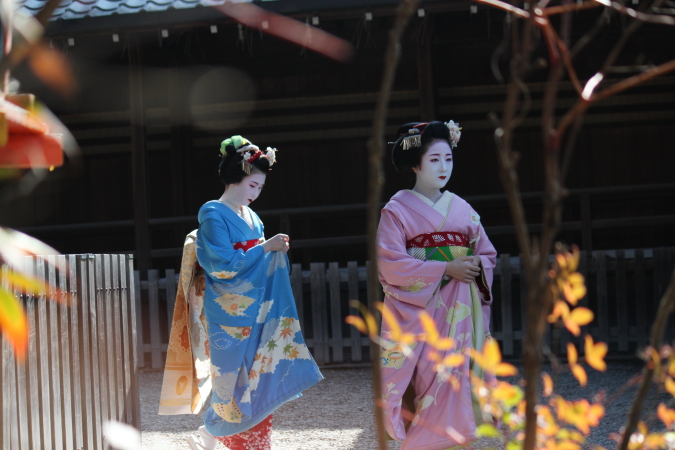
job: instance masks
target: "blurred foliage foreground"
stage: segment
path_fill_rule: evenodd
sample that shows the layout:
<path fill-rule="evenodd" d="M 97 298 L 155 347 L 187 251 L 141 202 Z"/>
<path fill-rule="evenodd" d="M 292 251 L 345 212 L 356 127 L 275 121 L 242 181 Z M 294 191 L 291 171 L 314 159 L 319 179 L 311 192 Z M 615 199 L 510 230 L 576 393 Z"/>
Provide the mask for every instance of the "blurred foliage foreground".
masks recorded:
<path fill-rule="evenodd" d="M 474 349 L 452 353 L 442 359 L 439 355 L 455 348 L 456 342 L 452 338 L 440 336 L 433 319 L 423 310 L 418 317 L 424 332 L 416 335 L 402 330 L 393 315 L 383 303 L 378 303 L 377 307 L 382 319 L 389 327 L 392 339 L 397 343 L 396 350 L 408 356 L 418 343 L 425 343 L 427 348 L 422 356 L 436 363 L 435 368 L 439 379 L 452 385 L 455 390 L 460 389 L 460 382 L 467 382 L 456 378 L 452 369 L 465 363 L 466 358 L 472 359 L 474 368 L 500 377 L 513 377 L 519 375 L 516 367 L 503 361 L 498 344 L 494 339 L 487 340 L 482 352 Z M 537 414 L 536 448 L 550 450 L 576 450 L 587 448 L 586 441 L 592 427 L 597 427 L 605 413 L 604 395 L 595 395 L 592 403 L 585 399 L 570 401 L 555 392 L 554 382 L 550 374 L 542 371 L 541 380 L 543 387 L 541 400 L 535 407 Z M 487 383 L 472 370 L 471 387 L 480 404 L 484 423 L 477 428 L 477 436 L 499 439 L 507 450 L 522 449 L 524 441 L 525 403 L 522 380 L 514 384 L 500 379 L 493 383 Z M 587 294 L 583 277 L 577 270 L 580 254 L 578 250 L 558 252 L 549 272 L 550 287 L 556 299 L 554 309 L 547 319 L 551 323 L 560 323 L 577 337 L 581 334 L 581 327 L 593 322 L 593 312 L 576 304 Z M 659 403 L 656 414 L 664 426 L 651 431 L 644 421 L 640 421 L 637 430 L 629 437 L 628 446 L 629 450 L 646 449 L 675 449 L 675 398 L 670 398 L 669 403 Z M 595 341 L 588 333 L 584 337 L 584 357 L 580 359 L 574 343 L 567 343 L 568 365 L 562 366 L 555 360 L 553 366 L 556 371 L 569 370 L 583 388 L 587 383 L 587 375 L 581 361 L 598 371 L 606 371 L 607 344 Z M 659 350 L 648 346 L 641 355 L 646 365 L 654 371 L 654 381 L 660 388 L 675 397 L 675 348 L 664 344 Z M 352 306 L 360 308 L 361 316 L 349 316 L 346 320 L 378 345 L 382 345 L 377 317 L 357 301 Z M 451 429 L 440 430 L 432 424 L 417 424 L 435 432 L 462 442 L 457 432 Z M 618 430 L 609 437 L 619 443 L 622 439 L 624 430 Z M 403 417 L 411 422 L 416 417 L 412 412 L 406 411 Z M 605 450 L 599 446 L 594 446 L 595 450 Z"/>

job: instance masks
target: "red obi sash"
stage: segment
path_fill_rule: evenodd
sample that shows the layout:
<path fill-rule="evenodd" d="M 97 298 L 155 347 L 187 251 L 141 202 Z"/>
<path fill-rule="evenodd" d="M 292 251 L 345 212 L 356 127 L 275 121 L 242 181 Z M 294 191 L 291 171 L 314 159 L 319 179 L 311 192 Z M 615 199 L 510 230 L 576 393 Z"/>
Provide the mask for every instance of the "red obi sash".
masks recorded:
<path fill-rule="evenodd" d="M 469 247 L 469 237 L 466 235 L 454 232 L 436 232 L 432 233 L 422 234 L 406 242 L 406 248 L 421 248 L 453 246 Z"/>
<path fill-rule="evenodd" d="M 255 239 L 251 240 L 242 242 L 237 242 L 232 244 L 234 249 L 237 250 L 242 250 L 245 252 L 256 245 L 260 244 L 260 239 Z"/>

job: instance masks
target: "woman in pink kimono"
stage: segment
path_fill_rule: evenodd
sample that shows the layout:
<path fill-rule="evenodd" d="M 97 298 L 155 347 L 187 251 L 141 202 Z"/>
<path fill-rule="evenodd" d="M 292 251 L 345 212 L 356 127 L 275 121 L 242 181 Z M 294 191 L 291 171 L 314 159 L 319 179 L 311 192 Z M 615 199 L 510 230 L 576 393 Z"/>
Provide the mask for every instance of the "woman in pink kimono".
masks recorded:
<path fill-rule="evenodd" d="M 453 171 L 453 151 L 460 137 L 460 129 L 454 122 L 444 123 L 435 121 L 428 123 L 410 123 L 400 127 L 392 152 L 393 164 L 398 172 L 413 171 L 416 175 L 416 184 L 412 190 L 402 190 L 395 194 L 382 210 L 378 233 L 378 269 L 385 296 L 384 302 L 401 326 L 402 331 L 420 335 L 423 331 L 418 317 L 423 310 L 432 317 L 441 336 L 453 338 L 454 348 L 440 352 L 425 342 L 413 343 L 411 352 L 405 353 L 393 339 L 385 322 L 382 329 L 382 380 L 386 429 L 392 438 L 403 442 L 401 449 L 441 450 L 464 444 L 476 439 L 475 429 L 484 420 L 473 398 L 470 382 L 471 371 L 482 377 L 482 372 L 466 357 L 462 365 L 437 371 L 438 356 L 442 359 L 453 353 L 466 353 L 469 348 L 481 350 L 489 334 L 491 286 L 497 254 L 484 231 L 479 216 L 464 199 L 444 189 Z"/>

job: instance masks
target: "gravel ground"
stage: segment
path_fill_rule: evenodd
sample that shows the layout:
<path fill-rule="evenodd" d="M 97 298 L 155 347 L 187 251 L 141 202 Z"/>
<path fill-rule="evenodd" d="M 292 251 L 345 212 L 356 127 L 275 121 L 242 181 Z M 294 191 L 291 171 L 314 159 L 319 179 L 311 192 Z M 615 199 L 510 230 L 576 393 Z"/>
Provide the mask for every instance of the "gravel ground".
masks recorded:
<path fill-rule="evenodd" d="M 275 414 L 273 420 L 273 450 L 295 450 L 344 449 L 371 450 L 377 448 L 373 435 L 374 424 L 371 401 L 372 387 L 369 368 L 350 369 L 323 369 L 325 380 L 306 391 L 303 397 L 283 405 Z M 189 450 L 185 439 L 202 424 L 201 415 L 159 416 L 157 412 L 162 378 L 162 372 L 145 372 L 140 375 L 143 449 L 154 450 Z M 603 389 L 609 399 L 629 380 L 639 372 L 641 366 L 635 363 L 619 362 L 609 362 L 607 372 L 600 373 L 588 368 L 589 380 L 587 388 L 582 388 L 570 374 L 561 374 L 556 381 L 555 391 L 570 400 L 585 398 L 590 400 Z M 608 437 L 610 433 L 618 431 L 625 420 L 626 414 L 635 392 L 633 387 L 618 395 L 606 409 L 606 414 L 599 427 L 593 430 L 585 447 L 592 448 L 595 444 L 613 449 L 613 443 Z M 669 394 L 660 394 L 654 391 L 646 403 L 647 411 L 655 411 L 659 401 L 669 401 Z M 475 448 L 499 447 L 498 441 L 485 439 L 473 444 Z M 399 449 L 399 443 L 391 441 L 388 449 Z"/>

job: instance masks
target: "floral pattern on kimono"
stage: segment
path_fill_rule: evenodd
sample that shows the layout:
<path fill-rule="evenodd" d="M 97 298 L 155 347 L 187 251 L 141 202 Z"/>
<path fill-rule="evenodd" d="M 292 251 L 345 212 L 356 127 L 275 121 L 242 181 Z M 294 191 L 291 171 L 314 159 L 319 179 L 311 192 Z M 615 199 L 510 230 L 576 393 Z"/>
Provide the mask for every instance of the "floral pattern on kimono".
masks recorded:
<path fill-rule="evenodd" d="M 263 240 L 263 225 L 257 215 L 247 208 L 253 223 L 252 228 L 229 208 L 216 200 L 203 205 L 199 213 L 200 225 L 197 236 L 197 258 L 205 273 L 204 311 L 208 327 L 213 392 L 210 407 L 205 416 L 205 428 L 214 436 L 231 436 L 251 429 L 264 420 L 284 402 L 299 397 L 303 391 L 323 378 L 306 346 L 301 332 L 289 278 L 289 266 L 287 257 L 282 251 L 265 253 L 261 244 Z"/>
<path fill-rule="evenodd" d="M 384 302 L 401 326 L 402 331 L 418 335 L 424 332 L 418 319 L 420 312 L 425 311 L 432 317 L 441 336 L 452 337 L 456 343 L 454 348 L 439 352 L 442 359 L 453 353 L 465 353 L 468 347 L 481 347 L 489 331 L 492 276 L 496 261 L 496 251 L 485 234 L 478 215 L 465 200 L 446 191 L 436 204 L 415 192 L 406 190 L 396 193 L 382 211 L 378 232 L 378 269 L 385 296 Z M 435 362 L 429 360 L 427 354 L 431 349 L 424 341 L 414 345 L 410 354 L 406 357 L 397 343 L 392 340 L 387 325 L 383 322 L 381 355 L 385 426 L 392 438 L 403 442 L 401 449 L 442 450 L 475 439 L 475 428 L 483 419 L 472 398 L 470 383 L 471 360 L 466 357 L 463 365 L 444 372 L 435 372 Z M 417 259 L 409 254 L 405 243 L 421 235 L 434 232 L 460 235 L 472 242 L 474 254 L 480 257 L 482 270 L 474 282 L 466 283 L 451 278 L 447 284 L 442 283 L 447 262 Z M 411 412 L 405 404 L 404 394 L 409 386 L 415 391 Z"/>

